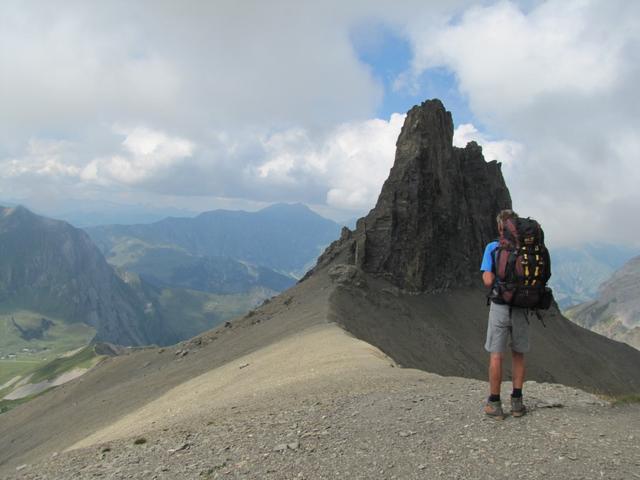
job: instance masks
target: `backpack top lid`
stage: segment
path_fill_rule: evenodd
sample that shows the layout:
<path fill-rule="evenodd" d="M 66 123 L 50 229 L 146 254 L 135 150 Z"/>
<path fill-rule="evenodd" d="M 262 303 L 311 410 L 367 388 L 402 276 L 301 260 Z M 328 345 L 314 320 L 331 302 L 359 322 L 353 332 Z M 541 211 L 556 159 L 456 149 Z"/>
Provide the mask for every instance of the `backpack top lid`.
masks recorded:
<path fill-rule="evenodd" d="M 544 245 L 544 233 L 538 222 L 530 217 L 524 218 L 519 217 L 517 218 L 510 218 L 504 221 L 503 227 L 499 241 L 501 246 L 509 247 L 518 249 L 522 246 Z"/>

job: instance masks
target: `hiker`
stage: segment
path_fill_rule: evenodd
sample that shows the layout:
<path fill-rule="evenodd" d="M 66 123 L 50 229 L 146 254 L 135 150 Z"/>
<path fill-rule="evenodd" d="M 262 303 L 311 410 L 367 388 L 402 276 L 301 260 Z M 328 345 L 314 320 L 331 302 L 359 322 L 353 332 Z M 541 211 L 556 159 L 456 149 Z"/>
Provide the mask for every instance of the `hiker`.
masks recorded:
<path fill-rule="evenodd" d="M 524 354 L 529 351 L 529 325 L 526 309 L 508 305 L 496 293 L 497 286 L 495 253 L 500 245 L 500 241 L 493 241 L 486 246 L 481 264 L 482 278 L 484 285 L 491 290 L 490 301 L 491 299 L 485 348 L 490 354 L 489 371 L 489 377 L 490 395 L 484 408 L 486 414 L 497 419 L 503 419 L 504 415 L 500 396 L 502 377 L 502 366 L 509 339 L 511 336 L 512 374 L 513 390 L 511 396 L 511 414 L 515 417 L 522 417 L 526 412 L 526 408 L 523 402 L 522 391 L 525 374 L 525 361 Z M 505 223 L 509 219 L 517 219 L 518 215 L 511 210 L 502 210 L 497 217 L 498 230 L 502 239 Z"/>

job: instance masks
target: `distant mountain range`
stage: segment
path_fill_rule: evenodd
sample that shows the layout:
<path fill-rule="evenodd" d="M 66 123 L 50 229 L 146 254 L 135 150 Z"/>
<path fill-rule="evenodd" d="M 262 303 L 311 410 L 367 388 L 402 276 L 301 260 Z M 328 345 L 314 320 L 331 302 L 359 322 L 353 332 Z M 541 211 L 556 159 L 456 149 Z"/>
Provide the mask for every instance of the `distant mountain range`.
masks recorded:
<path fill-rule="evenodd" d="M 156 274 L 135 265 L 148 264 L 143 258 L 151 255 L 157 260 L 164 255 L 170 263 L 181 257 L 185 262 L 185 268 L 202 271 L 211 270 L 214 263 L 221 267 L 221 258 L 232 259 L 260 267 L 265 267 L 285 275 L 299 278 L 311 267 L 322 250 L 340 235 L 341 225 L 320 216 L 302 204 L 276 204 L 256 212 L 217 210 L 203 213 L 193 218 L 169 218 L 150 224 L 128 225 L 112 225 L 87 228 L 86 230 L 111 263 L 139 271 L 143 277 Z M 263 270 L 259 274 L 278 283 L 284 281 Z M 172 271 L 169 276 L 173 277 L 181 275 Z M 166 274 L 161 276 L 165 282 L 169 280 Z"/>
<path fill-rule="evenodd" d="M 159 317 L 145 313 L 145 307 L 127 285 L 106 262 L 103 256 L 86 233 L 64 222 L 50 219 L 36 215 L 25 208 L 19 206 L 12 208 L 0 208 L 0 304 L 4 311 L 17 310 L 35 311 L 45 315 L 63 319 L 70 323 L 84 323 L 95 328 L 97 337 L 111 342 L 136 345 L 153 343 L 159 338 L 172 337 L 164 329 Z"/>
<path fill-rule="evenodd" d="M 0 198 L 0 205 L 11 207 L 22 205 L 37 214 L 47 217 L 65 221 L 78 228 L 117 223 L 122 224 L 149 223 L 163 219 L 169 216 L 189 217 L 197 215 L 198 212 L 167 206 L 160 206 L 136 204 L 123 204 L 102 200 L 95 200 L 85 199 L 81 201 L 76 199 L 67 199 L 62 206 L 58 204 L 50 206 L 40 203 L 31 205 L 29 201 L 11 200 Z"/>
<path fill-rule="evenodd" d="M 0 207 L 0 323 L 5 332 L 0 343 L 0 352 L 11 346 L 13 352 L 30 347 L 29 343 L 22 345 L 16 339 L 36 336 L 48 338 L 41 326 L 52 327 L 53 337 L 67 336 L 65 326 L 80 324 L 94 328 L 95 340 L 125 345 L 170 344 L 192 336 L 225 320 L 242 313 L 291 284 L 294 280 L 272 272 L 224 259 L 194 260 L 190 271 L 183 268 L 165 270 L 178 276 L 173 278 L 167 272 L 167 282 L 161 274 L 153 278 L 157 282 L 147 282 L 134 272 L 116 269 L 108 263 L 86 233 L 64 222 L 36 215 L 23 206 L 10 208 Z M 217 295 L 197 290 L 217 281 Z M 150 257 L 143 256 L 139 267 L 143 272 Z M 172 283 L 185 288 L 169 288 L 165 283 Z M 77 337 L 86 340 L 87 330 Z M 41 348 L 54 348 L 45 342 Z M 160 260 L 158 270 L 166 267 Z"/>
<path fill-rule="evenodd" d="M 0 207 L 0 385 L 23 379 L 65 353 L 85 346 L 93 340 L 125 345 L 173 344 L 241 315 L 295 283 L 295 277 L 249 261 L 256 260 L 276 266 L 281 270 L 300 273 L 315 260 L 317 252 L 337 236 L 340 226 L 321 217 L 302 205 L 277 205 L 256 213 L 217 211 L 203 214 L 196 218 L 169 218 L 151 225 L 113 226 L 89 229 L 109 256 L 109 264 L 87 233 L 65 222 L 40 216 L 21 206 Z M 239 256 L 233 258 L 215 253 Z"/>
<path fill-rule="evenodd" d="M 603 244 L 588 244 L 584 245 L 571 247 L 551 248 L 552 270 L 552 276 L 550 284 L 554 291 L 554 296 L 561 309 L 566 309 L 584 302 L 595 300 L 599 286 L 627 261 L 640 253 L 639 249 L 619 245 Z"/>
<path fill-rule="evenodd" d="M 295 283 L 295 279 L 265 267 L 256 266 L 226 257 L 211 257 L 192 255 L 176 246 L 155 246 L 132 238 L 128 238 L 117 245 L 108 261 L 113 265 L 125 271 L 136 273 L 147 282 L 159 288 L 185 288 L 218 294 L 234 294 L 247 292 L 253 288 L 263 287 L 278 292 L 290 287 Z"/>
<path fill-rule="evenodd" d="M 596 300 L 577 305 L 566 312 L 567 316 L 579 325 L 616 340 L 624 342 L 640 350 L 640 255 L 627 262 L 609 278 L 599 286 Z"/>

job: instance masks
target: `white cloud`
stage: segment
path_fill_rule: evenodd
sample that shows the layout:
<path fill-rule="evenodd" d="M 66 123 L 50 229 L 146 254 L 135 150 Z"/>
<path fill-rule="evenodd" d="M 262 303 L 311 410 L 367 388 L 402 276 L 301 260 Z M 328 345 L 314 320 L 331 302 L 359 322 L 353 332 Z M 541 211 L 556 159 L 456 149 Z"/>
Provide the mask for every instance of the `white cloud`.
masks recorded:
<path fill-rule="evenodd" d="M 221 198 L 252 204 L 274 201 L 300 201 L 355 211 L 371 207 L 393 161 L 394 146 L 402 116 L 372 120 L 383 96 L 382 85 L 357 57 L 348 35 L 355 24 L 378 22 L 409 38 L 415 52 L 411 70 L 395 80 L 396 88 L 419 88 L 423 72 L 436 67 L 452 73 L 475 118 L 473 124 L 457 126 L 455 140 L 461 145 L 472 139 L 482 145 L 486 157 L 501 160 L 517 208 L 545 219 L 553 239 L 563 243 L 619 235 L 616 221 L 640 216 L 640 204 L 634 194 L 640 179 L 638 132 L 640 128 L 640 3 L 627 1 L 551 0 L 544 2 L 483 2 L 365 1 L 344 2 L 246 1 L 127 2 L 115 0 L 99 3 L 6 1 L 0 8 L 0 184 L 3 194 L 50 198 L 75 192 L 98 197 L 120 194 L 136 198 Z M 624 238 L 640 237 L 640 227 L 630 227 Z M 565 219 L 576 219 L 568 229 Z"/>
<path fill-rule="evenodd" d="M 501 2 L 485 7 L 477 6 L 466 11 L 459 23 L 449 24 L 440 30 L 413 34 L 416 50 L 414 68 L 418 74 L 431 67 L 445 65 L 455 71 L 459 79 L 462 92 L 470 95 L 471 104 L 476 110 L 494 115 L 499 118 L 516 114 L 550 92 L 564 92 L 581 95 L 597 95 L 607 91 L 614 86 L 625 63 L 624 50 L 631 34 L 626 29 L 638 22 L 634 19 L 622 19 L 608 7 L 604 16 L 599 15 L 603 3 L 571 0 L 556 0 L 543 3 L 526 14 L 513 2 Z"/>
<path fill-rule="evenodd" d="M 304 178 L 314 178 L 316 182 L 324 186 L 326 193 L 323 199 L 328 206 L 336 209 L 362 212 L 374 205 L 383 182 L 387 177 L 393 162 L 396 143 L 405 115 L 393 114 L 389 120 L 375 119 L 359 122 L 346 123 L 329 132 L 322 141 L 314 141 L 309 133 L 300 129 L 294 129 L 274 134 L 262 140 L 264 161 L 256 166 L 252 173 L 264 181 L 273 183 L 277 187 L 284 187 L 294 185 L 304 185 Z"/>
<path fill-rule="evenodd" d="M 149 179 L 166 173 L 173 166 L 192 156 L 194 149 L 194 144 L 188 140 L 177 137 L 170 137 L 165 133 L 144 127 L 138 127 L 131 129 L 115 128 L 116 133 L 126 136 L 122 143 L 123 153 L 93 160 L 81 171 L 80 178 L 86 181 L 92 181 L 103 184 L 108 184 L 111 180 L 124 184 L 137 184 Z"/>
<path fill-rule="evenodd" d="M 31 138 L 27 145 L 25 155 L 20 158 L 10 158 L 3 160 L 0 164 L 3 174 L 7 178 L 12 179 L 27 175 L 48 179 L 50 178 L 73 177 L 77 176 L 79 172 L 79 168 L 71 163 L 65 161 L 66 156 L 70 161 L 73 157 L 73 144 L 67 141 L 45 140 Z"/>
<path fill-rule="evenodd" d="M 640 70 L 640 3 L 617 1 L 553 0 L 537 4 L 525 12 L 511 1 L 470 8 L 454 21 L 426 33 L 410 28 L 415 54 L 412 77 L 417 82 L 425 70 L 436 67 L 453 71 L 474 114 L 488 130 L 506 140 L 506 145 L 517 146 L 495 154 L 506 159 L 512 156 L 516 161 L 506 161 L 505 174 L 516 208 L 542 219 L 549 228 L 551 241 L 561 244 L 599 239 L 628 242 L 634 240 L 627 234 L 622 238 L 610 212 L 614 204 L 631 218 L 640 217 L 640 205 L 629 197 L 640 181 L 637 134 L 640 129 L 640 97 L 637 92 Z M 635 237 L 640 237 L 640 228 L 635 226 Z M 485 141 L 485 154 L 491 149 Z"/>
<path fill-rule="evenodd" d="M 16 158 L 9 158 L 0 162 L 2 169 L 2 177 L 13 182 L 22 182 L 26 184 L 37 179 L 39 189 L 43 183 L 66 183 L 79 181 L 104 186 L 115 184 L 128 185 L 135 185 L 166 174 L 173 167 L 191 157 L 195 148 L 194 143 L 182 138 L 169 136 L 162 132 L 143 127 L 124 129 L 118 127 L 113 130 L 120 137 L 125 137 L 121 144 L 120 151 L 104 157 L 95 159 L 86 164 L 78 155 L 79 146 L 73 142 L 38 139 L 31 139 L 23 156 Z"/>
<path fill-rule="evenodd" d="M 382 94 L 381 88 L 366 66 L 358 61 L 348 39 L 348 28 L 355 18 L 354 7 L 327 8 L 319 5 L 288 2 L 184 1 L 178 6 L 172 2 L 127 2 L 115 0 L 97 5 L 84 2 L 3 2 L 0 17 L 0 69 L 3 73 L 1 80 L 0 103 L 11 116 L 0 116 L 1 139 L 10 145 L 12 136 L 25 131 L 37 135 L 55 125 L 58 131 L 65 133 L 117 122 L 150 123 L 181 134 L 187 130 L 197 137 L 207 130 L 268 123 L 278 127 L 315 124 L 330 125 L 349 119 L 371 115 Z"/>
<path fill-rule="evenodd" d="M 9 162 L 5 167 L 5 177 L 28 182 L 36 174 L 50 182 L 63 181 L 80 181 L 88 185 L 107 187 L 115 191 L 134 187 L 152 192 L 167 193 L 178 191 L 186 195 L 203 195 L 214 190 L 218 196 L 241 199 L 293 201 L 306 198 L 309 203 L 324 203 L 333 209 L 360 213 L 373 206 L 394 159 L 395 145 L 405 115 L 393 114 L 389 120 L 376 119 L 342 124 L 316 139 L 309 130 L 294 128 L 275 132 L 253 131 L 236 135 L 223 131 L 211 137 L 206 152 L 199 152 L 193 141 L 145 127 L 125 128 L 115 126 L 112 133 L 122 139 L 119 148 L 109 154 L 94 159 L 84 166 L 72 163 L 78 146 L 68 142 L 31 141 L 30 155 Z"/>
<path fill-rule="evenodd" d="M 455 128 L 453 138 L 453 144 L 458 147 L 464 148 L 469 142 L 474 141 L 482 147 L 484 156 L 487 161 L 496 160 L 500 162 L 508 169 L 522 156 L 524 146 L 516 142 L 506 140 L 498 141 L 489 140 L 486 136 L 479 132 L 473 124 L 462 124 Z"/>
<path fill-rule="evenodd" d="M 327 204 L 336 208 L 348 208 L 354 210 L 364 210 L 374 206 L 383 183 L 387 178 L 395 156 L 395 144 L 406 115 L 393 114 L 388 121 L 378 119 L 342 126 L 325 146 L 324 153 L 328 165 L 326 171 L 330 172 L 329 187 L 327 194 Z"/>

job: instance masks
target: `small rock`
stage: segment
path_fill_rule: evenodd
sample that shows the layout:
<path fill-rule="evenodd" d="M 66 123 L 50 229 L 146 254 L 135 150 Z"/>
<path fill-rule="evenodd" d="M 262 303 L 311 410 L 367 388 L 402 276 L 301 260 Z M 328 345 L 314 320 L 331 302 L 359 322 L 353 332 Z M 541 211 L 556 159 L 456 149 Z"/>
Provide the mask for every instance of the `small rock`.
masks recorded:
<path fill-rule="evenodd" d="M 295 440 L 297 441 L 292 442 L 287 444 L 287 447 L 292 450 L 297 450 L 300 446 L 299 441 Z"/>
<path fill-rule="evenodd" d="M 287 450 L 288 447 L 287 444 L 279 444 L 274 447 L 273 451 L 279 452 L 283 452 Z"/>
<path fill-rule="evenodd" d="M 28 467 L 28 465 L 26 464 L 22 464 L 24 465 L 21 465 L 17 467 L 16 466 L 16 471 L 21 471 Z"/>
<path fill-rule="evenodd" d="M 180 446 L 176 448 L 169 449 L 167 452 L 170 454 L 171 454 L 188 449 L 190 447 L 190 443 L 185 443 Z"/>
<path fill-rule="evenodd" d="M 246 363 L 241 365 L 240 364 L 239 369 L 243 369 L 249 366 L 250 364 L 248 363 Z"/>
<path fill-rule="evenodd" d="M 536 408 L 563 408 L 564 406 L 561 402 L 557 401 L 538 401 L 535 405 Z"/>

